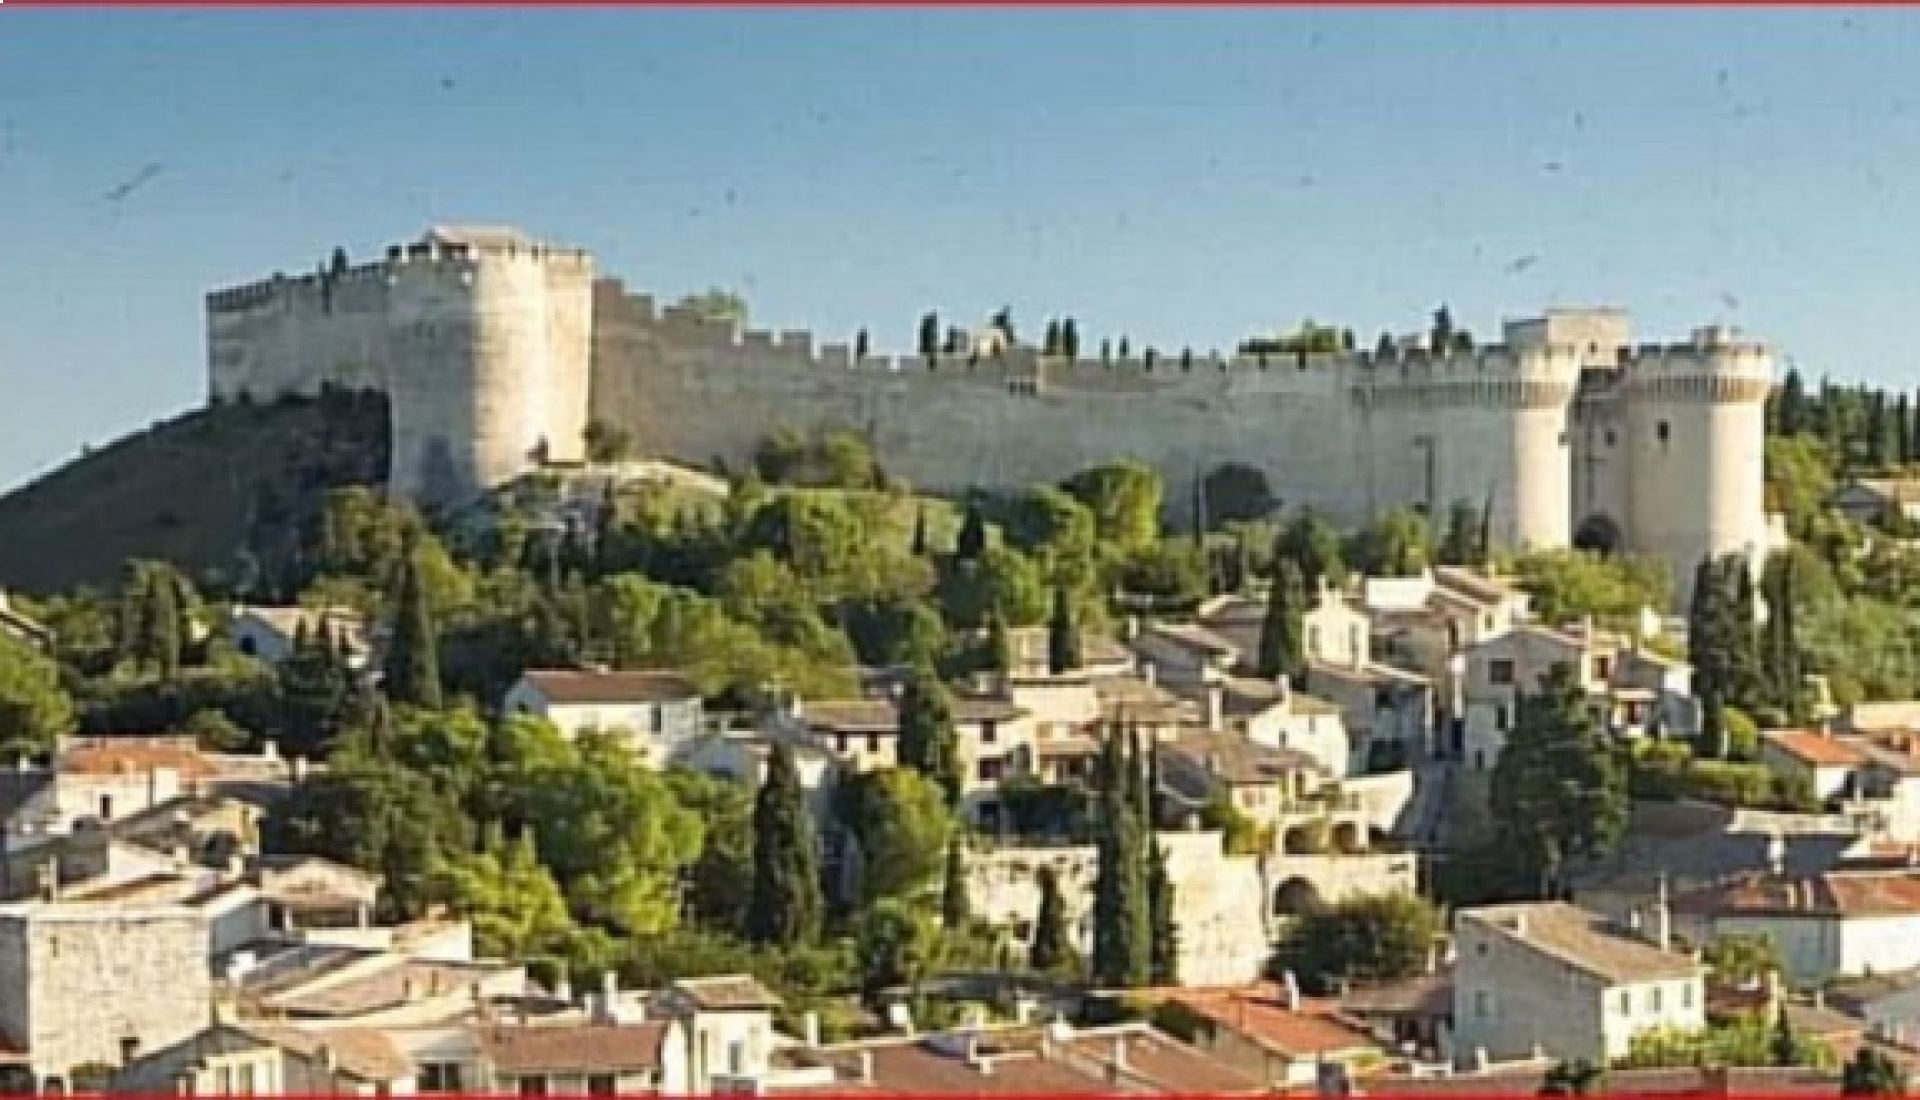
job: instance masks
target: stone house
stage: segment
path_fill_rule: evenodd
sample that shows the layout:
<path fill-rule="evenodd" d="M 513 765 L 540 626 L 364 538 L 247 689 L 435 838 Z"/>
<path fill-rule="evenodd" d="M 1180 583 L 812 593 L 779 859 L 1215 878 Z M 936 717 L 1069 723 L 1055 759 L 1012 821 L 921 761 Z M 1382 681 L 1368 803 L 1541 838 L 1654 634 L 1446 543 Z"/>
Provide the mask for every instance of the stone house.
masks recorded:
<path fill-rule="evenodd" d="M 1835 737 L 1827 730 L 1780 730 L 1764 732 L 1760 745 L 1759 761 L 1771 770 L 1803 782 L 1824 802 L 1845 794 L 1857 773 L 1867 762 L 1867 756 L 1853 745 L 1850 738 Z"/>
<path fill-rule="evenodd" d="M 365 619 L 359 612 L 347 607 L 310 608 L 295 606 L 266 607 L 241 605 L 234 608 L 226 627 L 228 638 L 238 653 L 275 665 L 293 656 L 298 638 L 303 634 L 311 638 L 330 636 L 344 648 L 348 666 L 357 670 L 367 669 L 372 655 L 372 647 Z"/>
<path fill-rule="evenodd" d="M 527 670 L 506 694 L 501 705 L 503 714 L 526 714 L 546 719 L 570 740 L 591 729 L 613 735 L 631 750 L 638 761 L 656 769 L 664 768 L 678 748 L 704 732 L 703 705 L 700 693 L 689 678 L 674 671 Z"/>
<path fill-rule="evenodd" d="M 34 902 L 0 905 L 0 1039 L 14 1056 L 11 1070 L 45 1091 L 71 1090 L 75 1076 L 121 1065 L 148 1051 L 167 1047 L 189 1038 L 210 1019 L 212 997 L 207 955 L 208 932 L 203 915 L 183 906 L 132 907 L 103 903 Z"/>
<path fill-rule="evenodd" d="M 1920 967 L 1920 870 L 1902 869 L 1835 870 L 1802 877 L 1773 873 L 1754 874 L 1677 896 L 1673 907 L 1681 928 L 1700 944 L 1729 935 L 1762 935 L 1771 940 L 1779 951 L 1785 978 L 1797 986 L 1819 986 L 1833 979 L 1902 971 Z"/>
<path fill-rule="evenodd" d="M 961 798 L 969 818 L 989 831 L 998 828 L 1002 812 L 997 789 L 1004 779 L 1039 773 L 1033 726 L 1025 710 L 1002 698 L 956 695 L 952 709 L 963 781 Z M 842 768 L 854 773 L 898 767 L 899 704 L 893 698 L 861 699 L 795 702 L 787 713 L 773 717 L 774 733 L 800 733 L 825 750 Z"/>
<path fill-rule="evenodd" d="M 1854 478 L 1834 491 L 1828 498 L 1827 504 L 1857 523 L 1878 524 L 1891 514 L 1897 514 L 1909 522 L 1920 521 L 1920 479 L 1906 478 Z"/>
<path fill-rule="evenodd" d="M 1336 1001 L 1303 998 L 1296 983 L 1262 983 L 1242 988 L 1177 990 L 1167 995 L 1165 1002 L 1190 1019 L 1190 1033 L 1184 1028 L 1182 1034 L 1198 1051 L 1275 1089 L 1314 1089 L 1330 1064 L 1344 1067 L 1350 1080 L 1384 1064 L 1388 1052 L 1356 1021 L 1345 1016 Z"/>
<path fill-rule="evenodd" d="M 656 1007 L 661 1014 L 682 1024 L 688 1049 L 685 1080 L 687 1092 L 706 1094 L 754 1090 L 770 1076 L 776 1042 L 772 1013 L 781 1006 L 778 998 L 751 976 L 734 975 L 681 979 L 660 993 Z"/>
<path fill-rule="evenodd" d="M 113 1075 L 112 1092 L 148 1095 L 266 1096 L 329 1095 L 364 1096 L 411 1095 L 419 1091 L 415 1066 L 386 1033 L 375 1029 L 346 1028 L 314 1031 L 267 1023 L 223 1020 L 176 1044 L 137 1057 Z"/>
<path fill-rule="evenodd" d="M 1588 1061 L 1604 1066 L 1627 1054 L 1633 1036 L 1661 1027 L 1695 1032 L 1705 1026 L 1704 967 L 1691 957 L 1669 949 L 1665 918 L 1656 914 L 1649 940 L 1611 927 L 1600 916 L 1561 901 L 1492 906 L 1461 911 L 1456 915 L 1453 1020 L 1454 1061 L 1460 1068 L 1530 1057 Z"/>

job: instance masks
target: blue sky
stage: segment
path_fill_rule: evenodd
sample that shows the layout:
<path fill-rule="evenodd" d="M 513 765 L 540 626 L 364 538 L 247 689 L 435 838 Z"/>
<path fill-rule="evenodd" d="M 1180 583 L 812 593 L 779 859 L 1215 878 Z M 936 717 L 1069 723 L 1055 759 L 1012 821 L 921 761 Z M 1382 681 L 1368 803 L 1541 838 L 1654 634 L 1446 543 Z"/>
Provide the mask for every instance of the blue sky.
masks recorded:
<path fill-rule="evenodd" d="M 1920 240 L 1920 11 L 815 10 L 63 12 L 0 9 L 0 489 L 198 401 L 205 385 L 201 293 L 275 270 L 306 271 L 337 243 L 362 257 L 435 221 L 504 221 L 595 250 L 604 269 L 666 296 L 720 284 L 747 294 L 758 325 L 813 328 L 832 340 L 869 326 L 878 350 L 907 347 L 924 308 L 971 321 L 1009 303 L 1020 320 L 1071 312 L 1087 339 L 1125 331 L 1137 346 L 1210 348 L 1311 316 L 1358 330 L 1411 329 L 1441 300 L 1478 332 L 1550 304 L 1624 304 L 1650 340 L 1721 320 L 1774 340 L 1805 369 L 1912 386 Z"/>

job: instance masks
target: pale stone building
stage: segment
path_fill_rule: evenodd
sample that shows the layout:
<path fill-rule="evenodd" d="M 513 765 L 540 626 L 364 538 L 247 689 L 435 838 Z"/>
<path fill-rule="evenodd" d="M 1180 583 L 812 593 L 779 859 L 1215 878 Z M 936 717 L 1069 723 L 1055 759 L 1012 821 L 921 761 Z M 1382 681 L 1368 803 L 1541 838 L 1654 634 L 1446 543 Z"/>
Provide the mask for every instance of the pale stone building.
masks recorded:
<path fill-rule="evenodd" d="M 1763 404 L 1772 384 L 1772 352 L 1723 328 L 1697 328 L 1685 342 L 1635 345 L 1626 314 L 1614 309 L 1560 310 L 1506 324 L 1500 339 L 1474 349 L 1363 351 L 1277 360 L 1260 354 L 1072 360 L 1013 344 L 990 356 L 857 356 L 847 344 L 816 346 L 812 333 L 743 331 L 736 323 L 655 302 L 595 273 L 592 257 L 504 228 L 438 226 L 372 263 L 215 291 L 206 301 L 210 397 L 261 401 L 333 387 L 386 392 L 392 405 L 391 484 L 405 496 L 461 498 L 549 462 L 579 463 L 589 421 L 617 424 L 646 442 L 652 457 L 742 469 L 772 431 L 862 430 L 889 471 L 935 492 L 1024 489 L 1106 461 L 1137 457 L 1184 486 L 1226 461 L 1261 469 L 1276 494 L 1351 526 L 1390 507 L 1416 506 L 1437 517 L 1458 501 L 1485 508 L 1492 541 L 1506 547 L 1608 546 L 1658 555 L 1684 583 L 1705 555 L 1767 553 L 1772 537 L 1762 499 Z"/>
<path fill-rule="evenodd" d="M 343 650 L 349 668 L 365 669 L 372 653 L 370 638 L 364 618 L 358 611 L 343 607 L 312 608 L 293 606 L 255 606 L 241 605 L 234 608 L 227 625 L 227 636 L 238 653 L 275 665 L 291 657 L 300 638 L 327 639 Z"/>
<path fill-rule="evenodd" d="M 1465 1069 L 1481 1063 L 1542 1056 L 1558 1060 L 1584 1059 L 1600 1067 L 1626 1055 L 1634 1036 L 1653 1029 L 1701 1030 L 1705 1025 L 1704 967 L 1692 958 L 1661 946 L 1663 920 L 1657 919 L 1649 941 L 1607 926 L 1600 916 L 1565 903 L 1549 902 L 1493 906 L 1462 911 L 1456 916 L 1453 1005 L 1455 1062 Z"/>
<path fill-rule="evenodd" d="M 569 740 L 591 729 L 616 737 L 639 761 L 655 768 L 663 768 L 682 747 L 704 732 L 703 703 L 698 689 L 684 674 L 663 670 L 535 670 L 526 670 L 506 694 L 502 704 L 502 713 L 532 715 L 549 721 Z"/>
<path fill-rule="evenodd" d="M 1835 870 L 1799 878 L 1770 870 L 1678 896 L 1673 903 L 1679 927 L 1695 941 L 1703 944 L 1727 935 L 1759 935 L 1770 939 L 1778 950 L 1786 980 L 1798 986 L 1818 987 L 1836 978 L 1898 972 L 1920 967 L 1920 871 L 1905 867 L 1896 869 Z"/>

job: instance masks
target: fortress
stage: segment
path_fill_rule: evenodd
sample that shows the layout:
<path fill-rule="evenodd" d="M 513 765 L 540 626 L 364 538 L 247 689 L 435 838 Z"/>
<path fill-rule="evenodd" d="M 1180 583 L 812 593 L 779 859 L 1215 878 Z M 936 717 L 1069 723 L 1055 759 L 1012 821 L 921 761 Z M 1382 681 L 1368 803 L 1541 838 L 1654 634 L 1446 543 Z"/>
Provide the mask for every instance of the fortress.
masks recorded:
<path fill-rule="evenodd" d="M 436 227 L 377 262 L 213 292 L 207 299 L 211 399 L 262 401 L 334 387 L 381 390 L 391 399 L 392 491 L 429 502 L 459 499 L 543 464 L 581 462 L 587 425 L 598 420 L 628 429 L 643 453 L 692 464 L 742 469 L 773 430 L 851 429 L 869 438 L 886 469 L 931 492 L 1027 488 L 1111 459 L 1133 457 L 1158 468 L 1176 491 L 1226 461 L 1260 468 L 1286 506 L 1309 505 L 1348 525 L 1390 507 L 1414 505 L 1437 517 L 1458 501 L 1490 507 L 1494 541 L 1510 547 L 1600 546 L 1662 557 L 1682 588 L 1703 554 L 1765 554 L 1771 538 L 1763 500 L 1764 402 L 1772 383 L 1772 353 L 1721 328 L 1698 329 L 1686 343 L 1632 345 L 1629 318 L 1618 310 L 1559 311 L 1506 325 L 1502 343 L 1449 353 L 1410 346 L 1389 354 L 1066 358 L 1018 345 L 981 355 L 857 356 L 848 344 L 816 344 L 810 333 L 745 331 L 628 291 L 617 279 L 597 278 L 588 253 L 539 243 L 514 230 Z"/>

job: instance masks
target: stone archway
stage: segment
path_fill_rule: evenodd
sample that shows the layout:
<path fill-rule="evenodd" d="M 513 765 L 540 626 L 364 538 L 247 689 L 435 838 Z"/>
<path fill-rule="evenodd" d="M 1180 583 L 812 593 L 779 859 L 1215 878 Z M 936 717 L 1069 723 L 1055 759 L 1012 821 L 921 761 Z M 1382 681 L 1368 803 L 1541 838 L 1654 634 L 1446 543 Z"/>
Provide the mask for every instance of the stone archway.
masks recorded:
<path fill-rule="evenodd" d="M 1576 529 L 1573 538 L 1573 545 L 1577 549 L 1608 555 L 1619 553 L 1625 549 L 1624 535 L 1618 522 L 1604 513 L 1594 513 L 1582 521 Z"/>
<path fill-rule="evenodd" d="M 1281 884 L 1275 891 L 1273 901 L 1273 916 L 1278 917 L 1298 917 L 1322 908 L 1323 900 L 1317 888 L 1304 877 L 1294 876 Z"/>

